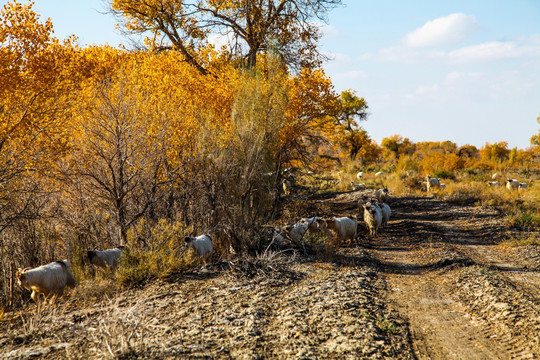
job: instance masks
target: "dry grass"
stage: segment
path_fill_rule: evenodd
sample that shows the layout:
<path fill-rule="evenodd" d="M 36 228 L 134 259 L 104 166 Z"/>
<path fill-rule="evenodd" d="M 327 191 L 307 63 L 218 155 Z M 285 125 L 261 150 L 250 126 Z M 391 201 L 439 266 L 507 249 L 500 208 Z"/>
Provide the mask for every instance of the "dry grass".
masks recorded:
<path fill-rule="evenodd" d="M 500 186 L 489 186 L 487 181 L 491 181 L 492 171 L 463 171 L 456 173 L 441 171 L 436 174 L 446 177 L 440 181 L 445 184 L 445 188 L 438 188 L 426 191 L 425 179 L 423 175 L 413 170 L 401 170 L 390 173 L 386 172 L 381 176 L 375 176 L 373 171 L 364 171 L 364 179 L 359 180 L 355 177 L 360 168 L 347 163 L 343 171 L 330 172 L 319 176 L 335 179 L 335 184 L 330 189 L 336 191 L 351 191 L 351 183 L 364 183 L 367 189 L 376 189 L 387 185 L 390 197 L 411 196 L 434 196 L 440 199 L 451 203 L 463 205 L 475 205 L 495 208 L 505 215 L 509 226 L 521 228 L 540 228 L 540 188 L 538 175 L 534 172 L 516 174 L 498 169 L 498 174 L 505 174 L 498 179 Z M 505 178 L 515 178 L 522 182 L 527 183 L 528 188 L 511 191 L 505 188 Z"/>
<path fill-rule="evenodd" d="M 230 274 L 237 278 L 258 279 L 281 279 L 296 280 L 300 279 L 303 275 L 291 269 L 290 266 L 295 260 L 296 256 L 291 256 L 282 252 L 273 252 L 269 251 L 255 256 L 248 256 L 239 258 L 229 262 L 230 270 Z"/>
<path fill-rule="evenodd" d="M 507 221 L 510 226 L 524 228 L 540 228 L 540 186 L 536 178 L 526 179 L 522 177 L 508 175 L 528 184 L 528 188 L 509 192 L 504 185 L 504 181 L 500 180 L 501 185 L 492 187 L 486 183 L 491 180 L 491 173 L 470 174 L 464 173 L 442 180 L 446 187 L 433 189 L 427 194 L 424 177 L 413 171 L 401 171 L 389 174 L 385 174 L 381 177 L 375 177 L 369 174 L 366 175 L 365 182 L 368 188 L 375 189 L 384 186 L 388 186 L 390 196 L 423 196 L 432 195 L 445 201 L 452 203 L 464 205 L 474 205 L 497 208 L 502 213 L 507 216 Z"/>
<path fill-rule="evenodd" d="M 532 246 L 540 246 L 540 235 L 536 232 L 529 232 L 516 236 L 510 236 L 504 241 L 498 245 L 503 248 L 508 247 Z"/>
<path fill-rule="evenodd" d="M 113 297 L 122 290 L 117 280 L 113 276 L 109 278 L 103 277 L 101 274 L 92 279 L 87 279 L 80 282 L 78 286 L 71 291 L 71 298 L 76 299 L 79 304 L 84 303 L 83 305 L 90 305 L 96 302 L 98 302 L 105 298 L 109 298 Z"/>
<path fill-rule="evenodd" d="M 90 350 L 95 353 L 98 357 L 114 359 L 123 358 L 137 358 L 142 355 L 147 347 L 145 341 L 145 334 L 154 324 L 145 317 L 143 313 L 143 304 L 144 300 L 140 300 L 136 304 L 126 308 L 120 306 L 118 302 L 115 303 L 100 316 L 98 326 L 94 327 L 88 328 L 89 337 L 94 346 L 90 346 Z"/>
<path fill-rule="evenodd" d="M 475 182 L 470 183 L 449 183 L 446 185 L 446 189 L 439 189 L 435 191 L 438 196 L 442 197 L 445 201 L 456 204 L 471 205 L 476 203 L 485 198 L 485 185 Z"/>
<path fill-rule="evenodd" d="M 500 186 L 490 187 L 487 182 L 491 175 L 487 174 L 482 175 L 476 174 L 472 175 L 464 174 L 443 180 L 445 188 L 432 189 L 429 194 L 448 202 L 465 205 L 476 205 L 496 208 L 507 215 L 508 225 L 522 227 L 540 227 L 540 185 L 533 179 L 520 179 L 528 184 L 528 188 L 511 191 L 507 190 L 502 180 Z M 422 175 L 412 172 L 398 172 L 384 175 L 380 179 L 376 178 L 368 188 L 376 188 L 383 184 L 389 187 L 390 196 L 428 196 Z"/>
<path fill-rule="evenodd" d="M 58 317 L 58 310 L 57 306 L 47 305 L 45 304 L 35 305 L 35 311 L 27 313 L 19 312 L 21 323 L 19 330 L 19 334 L 24 338 L 38 337 L 50 330 L 50 324 L 54 323 L 56 318 Z"/>

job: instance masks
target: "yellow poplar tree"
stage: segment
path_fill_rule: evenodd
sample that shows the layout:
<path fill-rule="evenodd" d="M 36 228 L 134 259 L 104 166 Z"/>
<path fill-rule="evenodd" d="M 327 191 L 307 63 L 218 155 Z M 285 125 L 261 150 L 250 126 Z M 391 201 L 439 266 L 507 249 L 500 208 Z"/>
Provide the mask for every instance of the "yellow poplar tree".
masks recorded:
<path fill-rule="evenodd" d="M 44 190 L 43 184 L 38 184 L 41 175 L 51 169 L 51 165 L 68 150 L 66 123 L 70 115 L 69 109 L 74 82 L 68 69 L 75 51 L 74 39 L 70 38 L 62 42 L 52 36 L 53 28 L 49 19 L 41 23 L 38 15 L 33 11 L 31 2 L 25 5 L 14 1 L 6 4 L 0 11 L 0 90 L 0 192 L 4 194 L 0 206 L 1 226 L 6 226 L 19 215 L 30 210 L 31 199 Z"/>

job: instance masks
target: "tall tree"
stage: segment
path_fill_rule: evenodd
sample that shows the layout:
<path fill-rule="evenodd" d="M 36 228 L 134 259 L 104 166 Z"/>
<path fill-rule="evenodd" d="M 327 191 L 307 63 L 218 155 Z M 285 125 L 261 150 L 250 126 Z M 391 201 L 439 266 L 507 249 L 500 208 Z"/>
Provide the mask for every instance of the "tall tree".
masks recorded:
<path fill-rule="evenodd" d="M 50 169 L 50 164 L 68 149 L 65 122 L 69 114 L 70 92 L 73 88 L 74 83 L 65 69 L 70 67 L 70 60 L 74 53 L 74 47 L 70 38 L 62 44 L 52 36 L 53 30 L 51 20 L 40 23 L 38 14 L 33 11 L 32 4 L 23 5 L 15 1 L 6 4 L 0 11 L 0 81 L 0 231 L 12 221 L 25 213 L 31 200 L 30 196 L 34 191 L 27 191 L 29 187 L 36 191 L 41 188 L 36 182 L 40 174 Z"/>
<path fill-rule="evenodd" d="M 147 213 L 156 200 L 156 190 L 170 183 L 162 176 L 165 160 L 166 124 L 160 123 L 161 129 L 153 132 L 148 128 L 154 123 L 147 121 L 147 115 L 137 107 L 148 103 L 148 99 L 139 93 L 137 87 L 127 80 L 129 76 L 119 72 L 119 76 L 122 80 L 113 79 L 85 89 L 78 113 L 76 127 L 79 133 L 73 137 L 74 150 L 64 169 L 68 179 L 73 179 L 75 183 L 73 188 L 78 190 L 82 186 L 83 192 L 94 200 L 96 208 L 106 211 L 114 216 L 118 231 L 117 241 L 126 244 L 128 230 L 134 222 Z"/>
<path fill-rule="evenodd" d="M 128 32 L 138 34 L 150 32 L 152 36 L 147 42 L 158 49 L 176 49 L 182 53 L 186 61 L 194 66 L 202 73 L 208 73 L 199 51 L 205 48 L 210 34 L 220 34 L 231 37 L 233 43 L 230 50 L 236 56 L 243 58 L 246 66 L 250 68 L 255 67 L 257 60 L 257 54 L 276 47 L 288 65 L 295 68 L 310 67 L 319 65 L 322 57 L 315 46 L 319 36 L 319 29 L 314 21 L 325 21 L 328 11 L 341 4 L 341 0 L 242 0 L 236 1 L 214 0 L 198 0 L 191 2 L 179 0 L 112 0 L 112 11 L 125 19 L 124 26 Z"/>
<path fill-rule="evenodd" d="M 349 157 L 353 160 L 356 158 L 363 146 L 370 144 L 371 140 L 365 130 L 357 123 L 366 119 L 368 115 L 367 111 L 368 106 L 364 98 L 360 98 L 351 90 L 346 90 L 340 94 L 337 111 L 335 118 L 335 124 L 339 145 L 348 152 Z"/>

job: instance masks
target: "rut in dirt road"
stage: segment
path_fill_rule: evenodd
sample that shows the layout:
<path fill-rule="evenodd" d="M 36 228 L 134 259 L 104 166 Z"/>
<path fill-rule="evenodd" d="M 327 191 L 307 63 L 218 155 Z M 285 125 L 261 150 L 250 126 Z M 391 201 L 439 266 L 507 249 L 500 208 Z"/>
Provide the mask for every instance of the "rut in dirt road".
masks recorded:
<path fill-rule="evenodd" d="M 539 277 L 540 271 L 537 260 L 538 248 L 528 249 L 529 257 L 510 255 L 495 245 L 508 233 L 501 218 L 495 210 L 469 206 L 452 205 L 435 199 L 419 198 L 394 198 L 391 203 L 392 217 L 389 226 L 367 242 L 367 252 L 386 279 L 388 306 L 397 310 L 409 323 L 414 350 L 418 359 L 531 359 L 540 357 L 540 347 L 538 337 L 540 329 Z"/>

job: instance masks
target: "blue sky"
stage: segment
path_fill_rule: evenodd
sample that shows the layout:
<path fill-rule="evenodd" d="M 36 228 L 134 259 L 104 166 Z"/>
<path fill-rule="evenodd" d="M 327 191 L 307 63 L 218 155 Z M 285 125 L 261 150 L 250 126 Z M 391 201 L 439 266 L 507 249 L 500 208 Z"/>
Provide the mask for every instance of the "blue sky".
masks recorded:
<path fill-rule="evenodd" d="M 329 21 L 323 28 L 325 35 L 321 42 L 321 50 L 333 59 L 323 66 L 338 91 L 353 89 L 368 102 L 370 115 L 362 125 L 379 144 L 384 137 L 397 134 L 415 141 L 453 141 L 459 145 L 470 144 L 480 147 L 489 142 L 507 141 L 510 147 L 527 148 L 531 136 L 537 133 L 540 126 L 535 120 L 540 114 L 540 1 L 536 0 L 348 0 L 344 0 L 345 6 L 333 10 L 329 15 Z M 78 36 L 81 44 L 108 44 L 113 46 L 128 43 L 114 27 L 115 20 L 110 14 L 103 14 L 107 3 L 100 0 L 36 0 L 34 8 L 44 17 L 52 18 L 56 36 L 62 39 L 71 33 Z"/>

